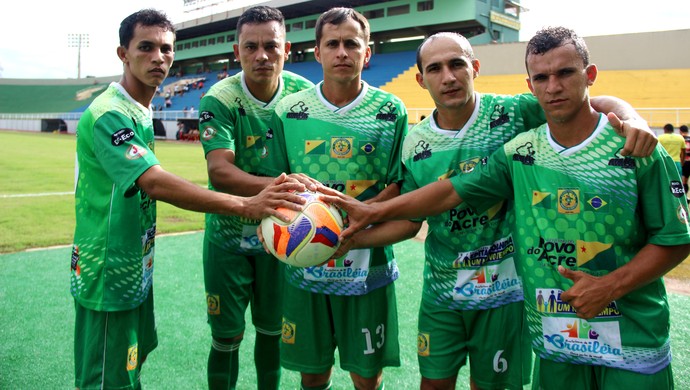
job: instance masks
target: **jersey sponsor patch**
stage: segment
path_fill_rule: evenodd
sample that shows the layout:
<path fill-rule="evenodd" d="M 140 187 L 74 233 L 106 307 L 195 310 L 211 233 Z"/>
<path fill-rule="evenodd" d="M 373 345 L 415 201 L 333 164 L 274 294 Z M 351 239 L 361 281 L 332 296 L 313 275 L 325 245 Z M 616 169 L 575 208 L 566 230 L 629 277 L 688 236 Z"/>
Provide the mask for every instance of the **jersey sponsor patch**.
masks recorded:
<path fill-rule="evenodd" d="M 575 311 L 571 305 L 561 299 L 562 290 L 555 288 L 537 288 L 535 291 L 535 298 L 537 311 L 541 313 L 562 314 L 567 314 L 576 315 Z M 612 300 L 597 316 L 597 318 L 607 318 L 620 317 L 621 315 L 616 302 Z"/>
<path fill-rule="evenodd" d="M 126 367 L 127 371 L 131 371 L 136 369 L 138 365 L 138 344 L 134 344 L 136 345 L 131 346 L 128 348 L 127 359 Z"/>
<path fill-rule="evenodd" d="M 498 104 L 494 105 L 493 111 L 490 116 L 491 121 L 490 122 L 490 128 L 492 129 L 503 124 L 508 123 L 510 120 L 509 114 L 505 113 L 505 107 L 501 105 Z"/>
<path fill-rule="evenodd" d="M 201 137 L 203 140 L 208 141 L 215 137 L 217 133 L 217 132 L 214 128 L 209 126 L 209 127 L 204 128 L 203 133 L 202 131 Z"/>
<path fill-rule="evenodd" d="M 281 339 L 283 343 L 290 344 L 295 344 L 296 328 L 296 324 L 290 321 L 283 317 L 282 322 Z"/>
<path fill-rule="evenodd" d="M 199 115 L 199 123 L 202 124 L 215 118 L 214 114 L 210 111 L 202 111 Z"/>
<path fill-rule="evenodd" d="M 380 107 L 376 116 L 376 120 L 382 120 L 391 122 L 395 122 L 397 118 L 396 112 L 397 108 L 392 102 L 388 101 L 384 105 Z"/>
<path fill-rule="evenodd" d="M 622 361 L 623 359 L 620 331 L 618 322 L 613 321 L 591 322 L 578 318 L 558 317 L 542 317 L 542 325 L 544 348 L 548 351 L 559 352 L 567 355 L 589 359 L 597 359 L 611 361 Z"/>
<path fill-rule="evenodd" d="M 677 209 L 677 214 L 678 220 L 682 223 L 687 225 L 688 223 L 688 213 L 684 206 L 683 205 L 679 205 Z"/>
<path fill-rule="evenodd" d="M 114 133 L 111 138 L 111 144 L 114 146 L 119 146 L 125 143 L 134 138 L 135 134 L 133 129 L 127 128 L 123 128 Z"/>
<path fill-rule="evenodd" d="M 534 165 L 535 159 L 534 157 L 535 153 L 532 142 L 528 142 L 518 147 L 517 147 L 516 151 L 513 155 L 512 160 L 520 162 L 524 165 Z"/>
<path fill-rule="evenodd" d="M 681 182 L 677 181 L 671 181 L 670 186 L 670 191 L 673 196 L 677 198 L 679 198 L 685 195 L 684 187 L 683 186 Z"/>
<path fill-rule="evenodd" d="M 290 107 L 290 112 L 286 113 L 286 118 L 289 119 L 303 120 L 307 120 L 309 116 L 308 111 L 309 108 L 307 107 L 305 102 L 301 101 Z"/>
<path fill-rule="evenodd" d="M 419 332 L 417 338 L 417 343 L 418 355 L 421 356 L 429 356 L 430 352 L 430 341 L 429 339 L 430 337 L 428 333 Z"/>
<path fill-rule="evenodd" d="M 211 294 L 207 292 L 206 294 L 207 308 L 207 313 L 210 315 L 219 315 L 220 313 L 220 300 L 219 295 L 215 294 Z"/>
<path fill-rule="evenodd" d="M 134 160 L 142 157 L 147 154 L 147 150 L 143 147 L 133 144 L 126 150 L 125 157 L 130 160 Z"/>

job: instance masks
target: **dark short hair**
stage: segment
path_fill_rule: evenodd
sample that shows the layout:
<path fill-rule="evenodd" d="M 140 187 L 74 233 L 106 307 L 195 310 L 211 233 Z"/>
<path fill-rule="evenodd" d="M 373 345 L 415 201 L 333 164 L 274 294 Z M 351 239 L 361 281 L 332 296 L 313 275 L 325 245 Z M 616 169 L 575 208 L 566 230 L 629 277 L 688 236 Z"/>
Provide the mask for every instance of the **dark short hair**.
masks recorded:
<path fill-rule="evenodd" d="M 687 133 L 688 131 L 688 126 L 686 125 L 681 125 L 679 128 L 681 133 Z"/>
<path fill-rule="evenodd" d="M 134 35 L 134 31 L 137 25 L 140 24 L 144 26 L 159 26 L 175 34 L 176 32 L 175 28 L 171 21 L 167 18 L 166 14 L 160 11 L 153 9 L 143 9 L 132 14 L 127 17 L 121 22 L 119 32 L 120 45 L 127 48 Z"/>
<path fill-rule="evenodd" d="M 460 41 L 463 50 L 470 60 L 474 60 L 475 58 L 474 53 L 472 47 L 467 38 L 462 35 L 458 33 L 452 32 L 439 32 L 426 37 L 418 47 L 416 53 L 416 62 L 419 73 L 423 73 L 422 64 L 421 52 L 424 45 L 428 42 L 438 38 L 444 37 L 448 37 L 456 39 Z"/>
<path fill-rule="evenodd" d="M 324 25 L 327 24 L 340 25 L 349 18 L 359 23 L 365 37 L 366 43 L 368 44 L 370 37 L 370 29 L 368 21 L 362 14 L 351 8 L 341 7 L 335 7 L 321 14 L 318 19 L 315 26 L 316 34 L 316 45 L 319 46 L 322 35 Z"/>
<path fill-rule="evenodd" d="M 276 8 L 261 5 L 252 7 L 243 12 L 239 18 L 236 27 L 236 33 L 237 39 L 238 41 L 240 36 L 242 27 L 246 24 L 260 24 L 274 21 L 278 22 L 284 31 L 285 29 L 285 24 L 284 17 L 281 11 Z"/>
<path fill-rule="evenodd" d="M 530 55 L 539 55 L 544 54 L 553 49 L 572 43 L 583 62 L 584 67 L 590 66 L 589 52 L 584 39 L 578 35 L 571 29 L 563 27 L 547 27 L 540 30 L 531 38 L 527 44 L 525 58 L 525 64 L 527 67 L 527 57 Z"/>
<path fill-rule="evenodd" d="M 668 123 L 663 126 L 664 132 L 673 132 L 674 130 L 674 126 L 672 124 Z"/>

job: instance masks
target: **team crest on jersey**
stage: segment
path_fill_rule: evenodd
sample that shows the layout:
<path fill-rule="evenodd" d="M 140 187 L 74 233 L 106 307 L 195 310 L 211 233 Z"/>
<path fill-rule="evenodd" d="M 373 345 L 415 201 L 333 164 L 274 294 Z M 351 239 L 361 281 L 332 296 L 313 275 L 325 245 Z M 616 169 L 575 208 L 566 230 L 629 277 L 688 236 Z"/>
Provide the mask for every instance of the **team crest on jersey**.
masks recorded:
<path fill-rule="evenodd" d="M 119 146 L 134 138 L 135 134 L 133 130 L 129 128 L 123 128 L 114 133 L 111 138 L 111 144 L 114 146 Z"/>
<path fill-rule="evenodd" d="M 630 157 L 622 156 L 620 153 L 623 148 L 619 148 L 616 152 L 614 157 L 610 159 L 608 164 L 609 166 L 618 167 L 625 169 L 635 169 L 636 165 L 635 160 Z"/>
<path fill-rule="evenodd" d="M 533 145 L 530 141 L 516 148 L 516 152 L 513 156 L 512 160 L 521 162 L 524 165 L 533 165 L 535 160 L 534 156 L 535 152 L 533 148 Z"/>
<path fill-rule="evenodd" d="M 331 137 L 331 158 L 352 158 L 352 153 L 353 137 Z"/>
<path fill-rule="evenodd" d="M 286 113 L 286 118 L 289 119 L 303 120 L 307 120 L 309 116 L 308 109 L 309 109 L 303 101 L 300 101 L 294 105 L 290 108 L 290 112 Z"/>
<path fill-rule="evenodd" d="M 688 223 L 688 213 L 684 206 L 683 205 L 679 205 L 677 211 L 677 216 L 680 222 L 687 225 Z"/>
<path fill-rule="evenodd" d="M 508 123 L 510 120 L 509 114 L 505 113 L 505 107 L 501 105 L 497 104 L 493 107 L 493 111 L 490 117 L 491 121 L 490 122 L 490 128 L 492 129 L 503 124 Z"/>
<path fill-rule="evenodd" d="M 219 295 L 217 295 L 211 294 L 207 292 L 206 294 L 207 306 L 207 311 L 209 315 L 219 315 L 220 313 L 220 300 Z"/>
<path fill-rule="evenodd" d="M 395 122 L 397 118 L 396 112 L 397 108 L 392 102 L 388 101 L 384 105 L 380 107 L 376 116 L 376 120 L 382 120 L 391 122 Z"/>
<path fill-rule="evenodd" d="M 267 141 L 273 139 L 274 135 L 274 133 L 273 129 L 269 128 L 268 128 L 265 135 Z"/>
<path fill-rule="evenodd" d="M 199 115 L 199 123 L 202 124 L 213 119 L 215 117 L 213 113 L 209 111 L 202 111 Z"/>
<path fill-rule="evenodd" d="M 127 150 L 125 154 L 125 157 L 130 160 L 134 160 L 139 158 L 142 157 L 147 154 L 147 150 L 143 147 L 132 144 Z"/>
<path fill-rule="evenodd" d="M 414 148 L 414 152 L 413 161 L 417 161 L 422 160 L 429 158 L 432 154 L 432 150 L 429 143 L 421 139 Z"/>
<path fill-rule="evenodd" d="M 576 214 L 580 213 L 580 198 L 579 189 L 573 188 L 558 188 L 558 212 L 562 214 Z"/>
<path fill-rule="evenodd" d="M 417 337 L 417 341 L 418 355 L 421 356 L 429 356 L 430 350 L 430 342 L 429 337 L 430 337 L 428 333 L 425 333 L 419 332 Z"/>
<path fill-rule="evenodd" d="M 212 139 L 216 136 L 217 132 L 213 127 L 207 126 L 209 127 L 205 127 L 201 135 L 201 138 L 206 141 L 208 141 Z"/>
<path fill-rule="evenodd" d="M 246 111 L 242 103 L 242 101 L 240 97 L 236 97 L 235 99 L 235 103 L 237 104 L 238 111 L 241 116 L 246 116 Z"/>
<path fill-rule="evenodd" d="M 128 348 L 127 358 L 127 362 L 126 367 L 127 371 L 131 371 L 136 369 L 138 365 L 138 344 L 133 345 Z"/>
<path fill-rule="evenodd" d="M 458 164 L 459 170 L 464 174 L 472 172 L 479 163 L 480 163 L 481 159 L 480 157 L 476 157 L 463 161 Z"/>
<path fill-rule="evenodd" d="M 282 325 L 281 338 L 283 343 L 290 344 L 295 344 L 296 328 L 296 324 L 287 320 L 287 319 L 283 317 Z"/>

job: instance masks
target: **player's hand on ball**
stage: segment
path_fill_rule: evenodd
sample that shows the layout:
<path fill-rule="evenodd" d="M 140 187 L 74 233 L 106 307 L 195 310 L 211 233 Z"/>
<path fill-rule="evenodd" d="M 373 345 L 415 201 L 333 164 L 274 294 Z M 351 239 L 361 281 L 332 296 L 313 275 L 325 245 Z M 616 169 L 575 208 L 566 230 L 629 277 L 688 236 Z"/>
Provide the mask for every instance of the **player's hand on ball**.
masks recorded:
<path fill-rule="evenodd" d="M 374 212 L 376 209 L 376 204 L 365 204 L 350 196 L 338 192 L 333 195 L 321 195 L 320 197 L 324 202 L 331 203 L 339 207 L 347 213 L 345 220 L 346 228 L 340 235 L 341 243 L 346 241 L 352 237 L 357 232 L 369 226 L 372 222 L 376 222 L 374 218 Z"/>
<path fill-rule="evenodd" d="M 304 198 L 296 194 L 295 191 L 305 191 L 305 185 L 295 180 L 288 180 L 287 175 L 283 173 L 275 179 L 273 183 L 267 187 L 258 194 L 247 201 L 245 212 L 245 216 L 254 219 L 261 219 L 267 216 L 274 216 L 287 222 L 289 218 L 278 211 L 277 208 L 283 208 L 298 211 L 302 210 L 302 206 L 305 202 Z"/>
<path fill-rule="evenodd" d="M 304 174 L 300 173 L 292 173 L 286 176 L 290 180 L 303 184 L 307 190 L 317 192 L 320 187 L 324 187 L 320 182 Z"/>
<path fill-rule="evenodd" d="M 261 226 L 260 224 L 258 227 L 257 225 L 257 236 L 259 240 L 263 246 L 264 249 L 267 254 L 272 254 L 267 245 L 264 238 Z"/>

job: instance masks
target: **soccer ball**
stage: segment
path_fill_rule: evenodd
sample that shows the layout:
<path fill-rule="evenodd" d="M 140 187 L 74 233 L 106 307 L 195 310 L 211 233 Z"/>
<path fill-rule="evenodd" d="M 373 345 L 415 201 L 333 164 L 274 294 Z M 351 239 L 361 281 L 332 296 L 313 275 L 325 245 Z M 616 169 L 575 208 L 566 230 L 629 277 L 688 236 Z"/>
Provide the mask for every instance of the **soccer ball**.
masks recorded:
<path fill-rule="evenodd" d="M 337 249 L 339 245 L 338 237 L 343 229 L 343 221 L 339 209 L 334 206 L 321 201 L 317 192 L 308 191 L 296 193 L 306 199 L 302 211 L 296 211 L 283 208 L 276 209 L 291 219 L 288 223 L 272 216 L 264 218 L 261 222 L 261 230 L 266 246 L 275 257 L 287 264 L 299 267 L 308 267 L 320 264 L 330 259 Z"/>

